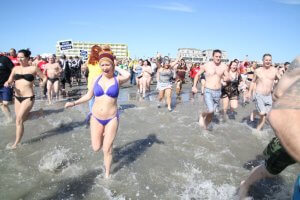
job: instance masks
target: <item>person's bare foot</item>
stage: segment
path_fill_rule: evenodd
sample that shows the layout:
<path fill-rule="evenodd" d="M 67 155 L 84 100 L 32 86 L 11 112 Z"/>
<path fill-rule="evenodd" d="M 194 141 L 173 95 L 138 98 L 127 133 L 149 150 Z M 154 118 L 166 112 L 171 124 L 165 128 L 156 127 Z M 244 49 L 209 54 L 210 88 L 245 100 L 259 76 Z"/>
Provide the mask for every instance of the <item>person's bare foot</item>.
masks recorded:
<path fill-rule="evenodd" d="M 111 177 L 111 175 L 109 174 L 105 174 L 105 178 L 104 176 L 105 179 L 110 179 Z"/>
<path fill-rule="evenodd" d="M 201 128 L 202 126 L 206 131 L 207 129 L 207 125 L 205 123 L 205 119 L 201 113 L 199 120 L 199 124 Z"/>
<path fill-rule="evenodd" d="M 8 145 L 7 143 L 6 149 L 11 150 L 13 150 L 17 148 L 17 144 L 13 144 L 9 143 Z"/>

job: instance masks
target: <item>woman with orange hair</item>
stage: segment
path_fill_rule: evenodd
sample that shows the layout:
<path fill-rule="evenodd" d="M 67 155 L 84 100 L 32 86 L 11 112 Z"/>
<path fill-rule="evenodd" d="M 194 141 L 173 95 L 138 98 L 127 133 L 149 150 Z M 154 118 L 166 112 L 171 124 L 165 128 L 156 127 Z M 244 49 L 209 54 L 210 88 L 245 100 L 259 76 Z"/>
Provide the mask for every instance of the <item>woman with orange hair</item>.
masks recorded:
<path fill-rule="evenodd" d="M 97 77 L 102 74 L 102 70 L 99 66 L 99 54 L 101 51 L 102 50 L 100 46 L 96 45 L 95 45 L 93 46 L 92 46 L 88 61 L 82 66 L 82 71 L 86 72 L 86 71 L 88 72 L 87 85 L 88 91 L 91 86 L 92 82 L 92 80 L 96 77 Z M 90 111 L 91 111 L 94 101 L 94 96 L 89 102 L 89 107 Z"/>
<path fill-rule="evenodd" d="M 92 106 L 90 123 L 92 147 L 95 152 L 99 151 L 102 147 L 104 155 L 105 178 L 108 178 L 110 174 L 110 170 L 112 159 L 112 152 L 113 142 L 117 133 L 119 122 L 119 115 L 117 103 L 117 98 L 119 93 L 119 89 L 120 85 L 128 81 L 130 77 L 130 73 L 118 67 L 115 67 L 114 61 L 115 59 L 111 51 L 109 46 L 104 46 L 102 50 L 99 55 L 99 65 L 102 70 L 102 74 L 94 79 L 86 95 L 83 96 L 79 99 L 73 102 L 67 102 L 64 108 L 72 107 L 79 104 L 83 103 L 89 100 L 95 95 L 95 101 L 93 106 Z M 115 70 L 118 72 L 118 76 L 114 75 Z"/>

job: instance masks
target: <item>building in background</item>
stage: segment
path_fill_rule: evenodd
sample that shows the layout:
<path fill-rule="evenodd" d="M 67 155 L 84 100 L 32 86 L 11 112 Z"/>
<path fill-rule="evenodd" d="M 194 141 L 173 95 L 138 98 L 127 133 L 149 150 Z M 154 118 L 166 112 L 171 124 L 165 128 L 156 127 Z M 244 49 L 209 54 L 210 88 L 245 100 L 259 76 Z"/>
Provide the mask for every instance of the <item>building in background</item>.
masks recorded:
<path fill-rule="evenodd" d="M 178 51 L 178 57 L 182 57 L 186 62 L 199 63 L 203 62 L 202 61 L 201 58 L 202 60 L 202 51 L 200 49 L 192 48 L 179 48 Z"/>
<path fill-rule="evenodd" d="M 78 41 L 66 40 L 64 41 L 58 41 L 56 45 L 56 56 L 59 56 L 63 54 L 67 56 L 68 57 L 73 56 L 71 57 L 78 56 L 84 59 L 84 54 L 81 53 L 84 52 L 88 52 L 89 55 L 92 46 L 95 45 L 103 46 L 104 45 L 109 45 L 115 56 L 119 59 L 128 58 L 128 45 L 126 44 L 120 44 L 104 43 L 90 42 Z"/>
<path fill-rule="evenodd" d="M 213 59 L 213 58 L 212 54 L 214 49 L 206 49 L 208 50 L 203 50 L 202 53 L 203 62 L 206 63 L 204 62 L 212 61 Z M 229 61 L 227 52 L 223 50 L 221 50 L 222 54 L 222 58 L 221 61 L 225 63 L 228 63 Z"/>
<path fill-rule="evenodd" d="M 205 63 L 209 61 L 213 61 L 212 56 L 213 49 L 202 50 L 194 48 L 179 48 L 178 51 L 178 56 L 181 56 L 185 61 L 195 63 Z M 222 52 L 222 62 L 228 63 L 229 61 L 228 56 L 226 51 L 221 50 Z"/>

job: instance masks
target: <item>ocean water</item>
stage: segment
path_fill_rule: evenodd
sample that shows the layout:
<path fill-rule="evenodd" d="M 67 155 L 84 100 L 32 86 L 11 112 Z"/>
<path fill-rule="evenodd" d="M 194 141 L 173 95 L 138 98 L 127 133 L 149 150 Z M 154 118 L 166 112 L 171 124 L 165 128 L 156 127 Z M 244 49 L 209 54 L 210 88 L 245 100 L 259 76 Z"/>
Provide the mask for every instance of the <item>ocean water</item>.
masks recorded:
<path fill-rule="evenodd" d="M 4 116 L 0 112 L 0 199 L 44 200 L 57 199 L 86 199 L 90 200 L 103 199 L 125 200 L 130 199 L 173 199 L 196 200 L 200 199 L 225 200 L 234 199 L 240 182 L 248 176 L 252 168 L 263 162 L 262 151 L 274 135 L 272 129 L 266 124 L 262 132 L 257 132 L 247 118 L 254 107 L 252 103 L 244 107 L 240 106 L 234 119 L 222 121 L 220 115 L 216 115 L 209 130 L 202 130 L 197 123 L 199 112 L 205 109 L 202 95 L 198 94 L 191 100 L 190 85 L 185 84 L 180 98 L 176 98 L 174 93 L 172 100 L 173 111 L 169 113 L 166 107 L 157 108 L 157 92 L 152 85 L 152 90 L 143 100 L 137 92 L 135 87 L 126 86 L 121 89 L 118 102 L 121 112 L 119 129 L 114 145 L 112 170 L 112 176 L 109 180 L 104 179 L 103 152 L 93 152 L 91 147 L 89 127 L 85 124 L 85 119 L 88 112 L 88 104 L 83 104 L 67 110 L 63 108 L 67 98 L 61 100 L 52 105 L 47 105 L 45 100 L 37 97 L 33 111 L 43 110 L 43 115 L 29 120 L 25 122 L 25 131 L 21 146 L 16 150 L 7 150 L 7 145 L 15 140 L 15 123 L 4 123 Z M 291 198 L 293 184 L 299 171 L 299 164 L 287 168 L 276 178 L 263 180 L 255 184 L 250 191 L 250 195 L 255 199 L 278 199 L 283 200 Z M 77 98 L 86 92 L 83 88 L 75 88 L 71 92 L 71 98 Z"/>

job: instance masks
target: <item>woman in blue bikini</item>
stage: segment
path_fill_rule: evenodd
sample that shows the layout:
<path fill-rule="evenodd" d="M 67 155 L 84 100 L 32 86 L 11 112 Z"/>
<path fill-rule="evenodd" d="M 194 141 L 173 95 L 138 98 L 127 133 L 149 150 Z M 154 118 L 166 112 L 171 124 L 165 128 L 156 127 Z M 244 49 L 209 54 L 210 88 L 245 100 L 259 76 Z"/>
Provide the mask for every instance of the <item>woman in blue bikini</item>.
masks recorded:
<path fill-rule="evenodd" d="M 96 152 L 102 148 L 104 155 L 104 163 L 106 171 L 105 174 L 105 178 L 108 178 L 110 174 L 110 170 L 112 159 L 112 150 L 113 142 L 117 133 L 119 122 L 119 116 L 117 103 L 117 99 L 119 92 L 119 86 L 124 83 L 128 81 L 130 77 L 130 73 L 125 70 L 115 67 L 114 62 L 114 57 L 111 51 L 109 46 L 105 46 L 100 53 L 99 58 L 99 64 L 102 70 L 102 74 L 94 79 L 92 85 L 89 89 L 86 95 L 75 101 L 66 103 L 65 108 L 72 107 L 79 104 L 89 101 L 95 95 L 95 101 L 92 108 L 90 124 L 92 148 Z M 115 70 L 119 72 L 119 76 L 114 76 L 114 72 Z"/>

